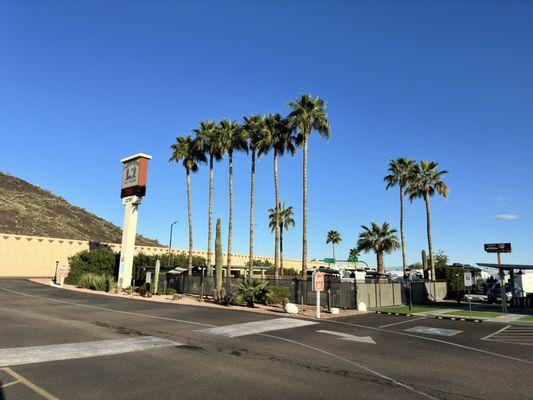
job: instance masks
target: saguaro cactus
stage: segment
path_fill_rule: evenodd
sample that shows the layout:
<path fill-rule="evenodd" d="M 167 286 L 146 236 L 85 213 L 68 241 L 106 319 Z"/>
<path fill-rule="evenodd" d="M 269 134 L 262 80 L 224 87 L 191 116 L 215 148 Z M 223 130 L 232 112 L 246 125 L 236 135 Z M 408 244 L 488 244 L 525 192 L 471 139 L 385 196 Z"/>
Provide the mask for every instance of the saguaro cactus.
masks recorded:
<path fill-rule="evenodd" d="M 158 290 L 159 277 L 160 273 L 160 260 L 158 259 L 157 258 L 156 262 L 154 278 L 153 287 L 154 294 L 157 294 Z"/>
<path fill-rule="evenodd" d="M 223 263 L 222 247 L 221 228 L 221 221 L 218 217 L 216 224 L 215 254 L 215 265 L 216 285 L 215 289 L 213 293 L 213 297 L 215 301 L 219 301 L 223 299 L 222 275 Z"/>

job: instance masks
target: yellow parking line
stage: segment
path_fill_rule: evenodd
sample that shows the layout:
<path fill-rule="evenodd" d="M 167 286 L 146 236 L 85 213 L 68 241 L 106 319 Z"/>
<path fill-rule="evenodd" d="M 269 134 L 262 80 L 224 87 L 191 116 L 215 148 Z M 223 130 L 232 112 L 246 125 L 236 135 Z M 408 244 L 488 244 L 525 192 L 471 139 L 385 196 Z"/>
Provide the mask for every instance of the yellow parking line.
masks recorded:
<path fill-rule="evenodd" d="M 20 381 L 16 380 L 2 385 L 0 387 L 1 389 L 6 388 L 8 387 L 16 384 L 21 383 Z"/>
<path fill-rule="evenodd" d="M 31 382 L 27 379 L 18 374 L 9 368 L 0 368 L 0 371 L 3 371 L 10 375 L 17 380 L 15 383 L 19 382 L 23 384 L 32 390 L 40 395 L 47 400 L 59 400 L 59 399 L 46 391 L 37 386 Z M 6 388 L 6 385 L 2 386 Z"/>

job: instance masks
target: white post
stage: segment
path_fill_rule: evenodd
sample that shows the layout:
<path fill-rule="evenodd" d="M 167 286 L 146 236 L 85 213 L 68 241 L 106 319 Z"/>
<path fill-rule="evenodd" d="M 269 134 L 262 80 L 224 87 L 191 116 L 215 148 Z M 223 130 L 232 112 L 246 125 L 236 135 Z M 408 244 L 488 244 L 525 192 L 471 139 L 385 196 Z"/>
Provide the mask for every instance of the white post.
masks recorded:
<path fill-rule="evenodd" d="M 133 196 L 123 198 L 124 210 L 124 219 L 120 259 L 120 263 L 118 279 L 118 286 L 123 289 L 130 287 L 132 278 L 132 269 L 136 234 L 138 211 L 138 205 L 141 203 L 142 197 Z"/>
<path fill-rule="evenodd" d="M 319 319 L 320 319 L 320 291 L 316 291 L 316 318 Z"/>

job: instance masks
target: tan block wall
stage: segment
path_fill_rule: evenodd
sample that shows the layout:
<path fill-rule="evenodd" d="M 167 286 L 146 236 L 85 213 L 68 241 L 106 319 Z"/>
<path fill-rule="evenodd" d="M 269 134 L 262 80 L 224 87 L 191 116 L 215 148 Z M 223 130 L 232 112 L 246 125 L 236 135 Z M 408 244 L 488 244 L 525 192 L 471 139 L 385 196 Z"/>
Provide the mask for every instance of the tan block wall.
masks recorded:
<path fill-rule="evenodd" d="M 68 265 L 68 258 L 81 251 L 89 249 L 89 241 L 19 235 L 5 234 L 0 234 L 0 277 L 50 277 L 55 275 L 56 260 L 61 265 Z M 149 255 L 166 254 L 169 250 L 164 247 L 135 246 L 136 253 L 142 252 Z M 244 266 L 248 260 L 248 255 L 234 254 L 232 260 L 233 265 Z M 284 259 L 284 267 L 301 270 L 301 261 L 296 259 Z M 113 251 L 120 252 L 121 244 L 104 243 L 110 246 Z M 193 251 L 194 255 L 207 257 L 207 253 L 203 251 Z M 273 257 L 266 257 L 258 256 L 257 259 L 274 261 Z M 183 249 L 172 249 L 173 253 L 188 252 Z M 309 260 L 308 267 L 313 268 L 318 264 Z"/>

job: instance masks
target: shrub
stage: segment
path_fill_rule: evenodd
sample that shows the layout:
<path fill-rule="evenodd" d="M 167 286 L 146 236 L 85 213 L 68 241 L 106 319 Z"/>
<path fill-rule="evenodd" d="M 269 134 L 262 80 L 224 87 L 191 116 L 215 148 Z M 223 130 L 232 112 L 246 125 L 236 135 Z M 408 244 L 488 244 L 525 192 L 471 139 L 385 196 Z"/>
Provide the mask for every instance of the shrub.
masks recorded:
<path fill-rule="evenodd" d="M 105 291 L 107 283 L 105 275 L 100 275 L 93 273 L 86 273 L 81 275 L 78 281 L 78 287 L 84 288 L 92 290 Z"/>
<path fill-rule="evenodd" d="M 166 287 L 168 288 L 161 288 L 159 289 L 157 294 L 162 295 L 173 295 L 177 293 L 176 289 Z"/>
<path fill-rule="evenodd" d="M 70 271 L 68 276 L 65 281 L 68 284 L 80 285 L 79 281 L 82 276 L 87 273 L 113 275 L 116 267 L 117 260 L 117 256 L 113 251 L 106 247 L 94 248 L 96 249 L 82 251 L 69 258 Z"/>
<path fill-rule="evenodd" d="M 268 286 L 266 295 L 267 303 L 272 304 L 283 304 L 286 298 L 288 297 L 289 293 L 289 288 L 285 286 L 275 285 L 271 285 L 273 286 Z"/>
<path fill-rule="evenodd" d="M 236 304 L 240 304 L 245 303 L 249 307 L 254 307 L 256 303 L 266 304 L 267 296 L 267 287 L 269 282 L 262 282 L 254 280 L 244 283 L 240 283 L 234 287 L 237 293 L 233 297 L 233 302 Z"/>
<path fill-rule="evenodd" d="M 105 286 L 105 291 L 108 292 L 112 291 L 113 290 L 117 287 L 117 283 L 115 277 L 112 275 L 106 274 L 105 276 L 104 274 Z"/>
<path fill-rule="evenodd" d="M 143 297 L 151 297 L 152 295 L 151 291 L 151 287 L 150 283 L 143 283 L 138 289 L 138 293 Z"/>

